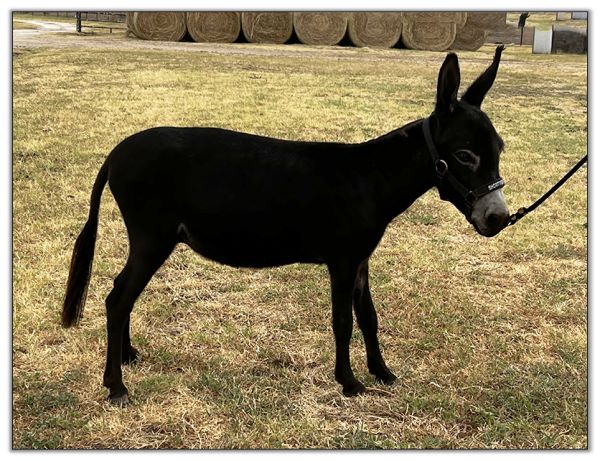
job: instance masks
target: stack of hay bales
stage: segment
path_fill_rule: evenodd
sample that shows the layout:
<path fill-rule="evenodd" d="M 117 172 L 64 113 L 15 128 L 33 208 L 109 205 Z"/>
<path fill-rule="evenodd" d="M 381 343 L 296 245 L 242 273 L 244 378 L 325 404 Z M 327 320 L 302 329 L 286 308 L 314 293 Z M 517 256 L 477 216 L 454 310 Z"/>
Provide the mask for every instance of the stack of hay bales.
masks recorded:
<path fill-rule="evenodd" d="M 486 41 L 506 43 L 519 42 L 520 30 L 514 26 L 506 24 L 506 13 L 486 12 L 362 12 L 242 12 L 129 12 L 126 19 L 128 32 L 147 40 L 179 41 L 187 36 L 197 42 L 230 43 L 237 41 L 241 33 L 249 43 L 283 44 L 289 42 L 295 32 L 297 39 L 304 44 L 329 46 L 339 44 L 346 36 L 355 46 L 388 48 L 401 44 L 410 49 L 433 51 L 444 51 L 449 49 L 468 50 L 478 50 Z M 525 29 L 524 44 L 532 44 L 532 30 Z"/>
<path fill-rule="evenodd" d="M 350 14 L 348 20 L 348 34 L 350 39 L 355 46 L 362 47 L 380 47 L 387 48 L 392 47 L 398 43 L 402 32 L 402 14 L 390 12 L 356 12 Z"/>
<path fill-rule="evenodd" d="M 449 49 L 455 41 L 456 36 L 457 26 L 464 26 L 467 19 L 467 14 L 463 12 L 406 12 L 402 14 L 403 27 L 402 25 L 402 42 L 407 48 L 420 50 L 439 51 L 443 51 Z"/>
<path fill-rule="evenodd" d="M 346 33 L 348 18 L 348 14 L 339 12 L 316 13 L 312 12 L 297 12 L 293 14 L 293 24 L 296 35 L 300 42 L 309 45 L 336 45 L 343 39 Z"/>
<path fill-rule="evenodd" d="M 293 14 L 290 12 L 244 12 L 241 16 L 241 25 L 244 36 L 248 42 L 255 43 L 284 44 L 290 39 L 293 32 Z"/>

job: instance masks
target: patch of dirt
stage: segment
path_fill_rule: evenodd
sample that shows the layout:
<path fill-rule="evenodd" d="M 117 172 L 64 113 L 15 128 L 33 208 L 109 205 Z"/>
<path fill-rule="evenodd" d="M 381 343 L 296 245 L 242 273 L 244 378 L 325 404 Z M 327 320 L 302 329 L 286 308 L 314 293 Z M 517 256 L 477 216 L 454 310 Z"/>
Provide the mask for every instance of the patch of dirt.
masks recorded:
<path fill-rule="evenodd" d="M 14 32 L 20 32 L 24 31 L 29 32 L 54 32 L 75 31 L 75 25 L 69 23 L 48 21 L 34 20 L 24 20 L 19 19 L 18 22 L 29 24 L 36 26 L 36 29 L 18 29 Z"/>

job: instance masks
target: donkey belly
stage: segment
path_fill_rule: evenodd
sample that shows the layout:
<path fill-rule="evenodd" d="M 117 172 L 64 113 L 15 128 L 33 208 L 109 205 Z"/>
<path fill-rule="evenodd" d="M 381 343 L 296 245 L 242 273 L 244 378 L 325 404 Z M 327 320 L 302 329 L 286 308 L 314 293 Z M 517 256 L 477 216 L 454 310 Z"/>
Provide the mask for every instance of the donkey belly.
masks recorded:
<path fill-rule="evenodd" d="M 182 222 L 178 228 L 178 236 L 181 241 L 203 256 L 217 262 L 236 267 L 248 267 L 257 268 L 278 266 L 295 263 L 319 263 L 324 262 L 318 251 L 310 246 L 304 237 L 286 229 L 268 229 L 264 226 L 256 225 L 256 219 L 246 221 L 247 225 L 240 225 L 239 219 L 235 224 L 225 219 L 207 218 L 202 220 Z"/>

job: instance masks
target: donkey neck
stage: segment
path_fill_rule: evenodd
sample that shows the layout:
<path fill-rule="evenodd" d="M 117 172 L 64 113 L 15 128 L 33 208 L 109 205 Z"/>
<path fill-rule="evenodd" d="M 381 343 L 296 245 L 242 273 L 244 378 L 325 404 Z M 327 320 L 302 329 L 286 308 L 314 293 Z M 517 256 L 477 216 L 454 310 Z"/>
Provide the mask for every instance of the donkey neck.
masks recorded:
<path fill-rule="evenodd" d="M 390 221 L 404 211 L 417 199 L 435 185 L 435 175 L 432 161 L 428 152 L 422 129 L 423 119 L 419 119 L 387 134 L 363 144 L 371 178 L 378 203 L 386 219 Z"/>

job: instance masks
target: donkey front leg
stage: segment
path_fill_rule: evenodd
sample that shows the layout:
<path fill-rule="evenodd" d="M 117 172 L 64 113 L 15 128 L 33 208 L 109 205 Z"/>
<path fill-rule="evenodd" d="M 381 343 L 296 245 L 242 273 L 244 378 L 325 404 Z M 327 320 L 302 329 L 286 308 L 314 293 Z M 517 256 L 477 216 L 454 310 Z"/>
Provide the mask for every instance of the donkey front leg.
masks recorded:
<path fill-rule="evenodd" d="M 367 361 L 369 372 L 375 376 L 377 380 L 389 385 L 395 381 L 396 377 L 387 367 L 381 354 L 377 334 L 378 325 L 377 316 L 373 303 L 370 291 L 369 284 L 368 259 L 360 264 L 357 273 L 354 290 L 354 309 L 358 324 L 363 334 L 366 348 Z"/>
<path fill-rule="evenodd" d="M 347 265 L 328 265 L 331 279 L 332 305 L 332 319 L 336 348 L 335 378 L 343 387 L 343 391 L 344 395 L 349 396 L 356 395 L 365 391 L 364 385 L 356 379 L 350 365 L 350 359 L 349 348 L 353 325 L 352 310 L 352 300 L 353 292 L 357 270 L 357 265 Z"/>

